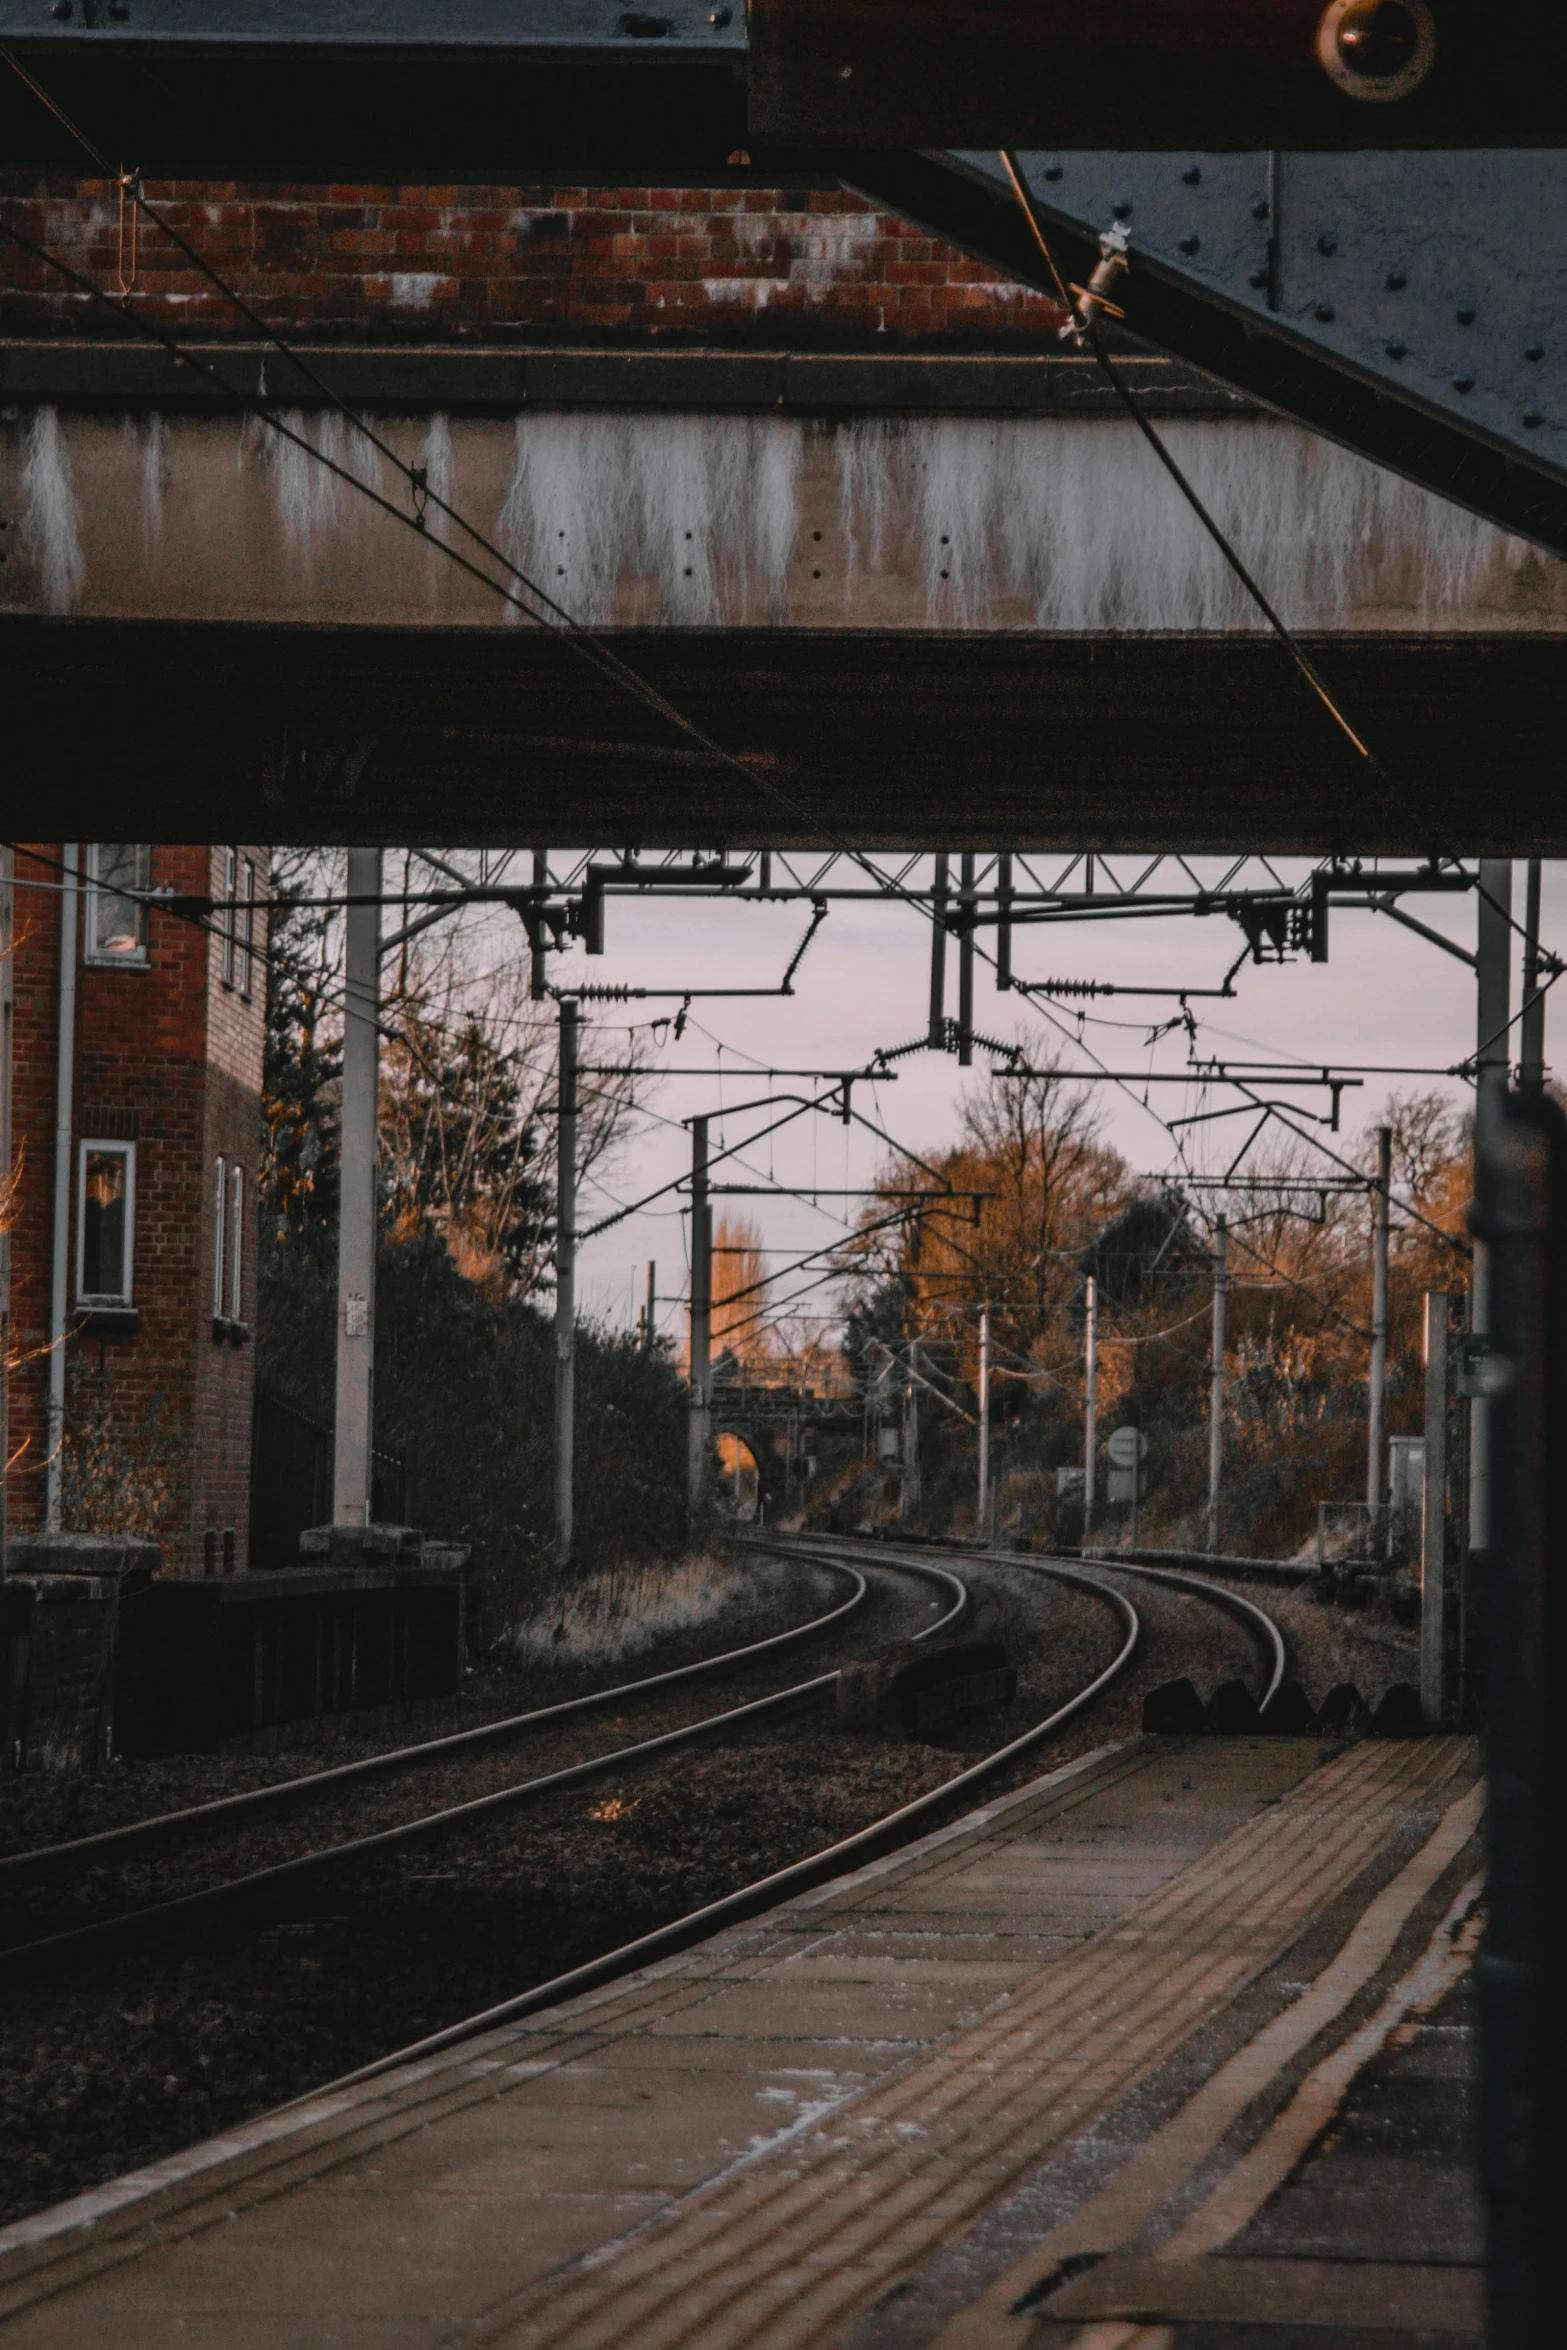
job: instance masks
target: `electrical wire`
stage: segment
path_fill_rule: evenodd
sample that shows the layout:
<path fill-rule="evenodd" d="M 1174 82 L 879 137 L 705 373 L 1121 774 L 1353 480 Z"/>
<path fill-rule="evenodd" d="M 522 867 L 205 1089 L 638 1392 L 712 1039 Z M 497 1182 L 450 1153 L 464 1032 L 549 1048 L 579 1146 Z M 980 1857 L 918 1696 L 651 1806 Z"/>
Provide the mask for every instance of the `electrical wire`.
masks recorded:
<path fill-rule="evenodd" d="M 443 499 L 429 497 L 427 483 L 375 433 L 149 204 L 134 181 L 121 173 L 140 207 L 242 315 L 252 319 L 269 340 L 406 479 L 420 497 L 420 511 L 409 515 L 286 424 L 272 409 L 241 391 L 151 322 L 149 332 L 175 359 L 203 374 L 223 393 L 406 528 L 412 528 L 453 562 L 538 625 L 548 627 L 597 668 L 719 761 L 758 786 L 810 829 L 821 829 L 767 772 L 728 750 L 624 662 Z M 1085 338 L 1122 404 L 1287 649 L 1309 685 L 1360 756 L 1392 790 L 1402 790 L 1352 727 L 1323 681 L 1134 400 L 1090 326 Z M 545 608 L 541 613 L 444 540 L 427 536 L 423 509 L 433 503 Z M 4 221 L 0 231 L 107 310 L 122 324 L 148 325 L 134 314 L 128 292 L 119 305 L 81 273 Z M 826 838 L 874 881 L 880 894 L 894 894 L 955 936 L 959 923 L 878 874 L 863 853 L 828 831 Z M 108 162 L 10 51 L 0 45 L 0 55 L 108 174 Z M 1003 161 L 1034 237 L 1059 288 L 1062 283 L 1032 201 L 1012 156 L 1004 152 Z M 1080 1031 L 1077 1036 L 1025 985 L 1020 989 L 1064 1038 L 1097 1062 Z M 1161 1119 L 1184 1167 L 1190 1163 L 1167 1121 Z M 991 966 L 995 960 L 975 938 L 974 953 Z M 1146 1100 L 1139 1105 L 1158 1118 Z"/>

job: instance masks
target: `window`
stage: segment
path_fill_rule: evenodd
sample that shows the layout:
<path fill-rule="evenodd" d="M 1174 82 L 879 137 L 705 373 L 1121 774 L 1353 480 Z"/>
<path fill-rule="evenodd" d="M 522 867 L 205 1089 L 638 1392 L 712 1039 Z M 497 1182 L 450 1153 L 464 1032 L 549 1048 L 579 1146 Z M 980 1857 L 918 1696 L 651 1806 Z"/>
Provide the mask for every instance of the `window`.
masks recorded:
<path fill-rule="evenodd" d="M 244 1247 L 244 1201 L 245 1181 L 242 1169 L 235 1165 L 229 1171 L 229 1245 L 228 1249 L 229 1317 L 235 1323 L 242 1321 L 242 1282 Z"/>
<path fill-rule="evenodd" d="M 219 1319 L 225 1315 L 226 1286 L 225 1282 L 227 1215 L 227 1161 L 222 1155 L 216 1161 L 212 1311 L 214 1318 Z"/>
<path fill-rule="evenodd" d="M 77 1291 L 81 1304 L 126 1307 L 132 1303 L 135 1149 L 134 1143 L 84 1140 L 80 1147 Z"/>
<path fill-rule="evenodd" d="M 233 988 L 236 983 L 236 916 L 235 901 L 237 896 L 238 870 L 237 852 L 230 848 L 223 851 L 221 892 L 222 980 L 224 987 Z"/>
<path fill-rule="evenodd" d="M 256 891 L 254 861 L 240 858 L 236 849 L 226 849 L 223 853 L 221 916 L 223 984 L 249 1000 L 252 987 L 254 908 Z"/>
<path fill-rule="evenodd" d="M 93 844 L 86 848 L 87 896 L 84 956 L 87 963 L 107 966 L 144 965 L 148 958 L 148 909 L 141 894 L 150 889 L 150 846 L 143 844 Z"/>
<path fill-rule="evenodd" d="M 238 1324 L 242 1321 L 245 1211 L 245 1180 L 243 1170 L 220 1155 L 215 1162 L 213 1282 L 212 1311 L 215 1322 Z"/>
<path fill-rule="evenodd" d="M 255 865 L 250 859 L 242 860 L 240 871 L 239 903 L 236 912 L 236 942 L 237 984 L 241 996 L 248 1000 L 252 990 L 253 934 L 255 896 Z"/>

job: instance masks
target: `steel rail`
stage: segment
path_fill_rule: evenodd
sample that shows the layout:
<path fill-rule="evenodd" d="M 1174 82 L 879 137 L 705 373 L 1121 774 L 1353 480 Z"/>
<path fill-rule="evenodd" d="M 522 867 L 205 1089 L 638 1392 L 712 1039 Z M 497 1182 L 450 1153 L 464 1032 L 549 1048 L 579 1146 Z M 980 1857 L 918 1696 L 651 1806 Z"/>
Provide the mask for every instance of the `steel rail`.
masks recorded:
<path fill-rule="evenodd" d="M 1091 1562 L 1111 1572 L 1138 1575 L 1204 1599 L 1237 1617 L 1260 1643 L 1268 1677 L 1259 1705 L 1259 1712 L 1280 1689 L 1289 1666 L 1285 1637 L 1274 1619 L 1248 1598 L 1208 1578 L 1182 1570 L 1159 1568 L 1105 1554 Z M 929 1549 L 962 1558 L 1015 1568 L 1047 1567 L 1058 1569 L 1065 1563 L 998 1549 L 979 1543 L 930 1538 Z M 876 1546 L 845 1543 L 836 1546 L 839 1553 L 868 1560 L 876 1555 Z"/>
<path fill-rule="evenodd" d="M 1126 1669 L 1141 1638 L 1141 1621 L 1130 1599 L 1086 1570 L 1060 1562 L 1030 1561 L 1036 1570 L 1089 1592 L 1119 1616 L 1127 1634 L 1116 1657 L 1077 1694 L 1043 1720 L 954 1777 L 845 1838 L 612 1951 L 272 2109 L 281 2115 L 431 2056 L 636 1971 L 833 1878 L 900 1842 L 962 1792 L 983 1784 L 1081 1712 Z M 760 1537 L 740 1537 L 746 1546 L 790 1557 L 801 1556 L 802 1544 Z M 919 1571 L 922 1559 L 872 1547 L 873 1562 Z"/>
<path fill-rule="evenodd" d="M 758 1659 L 811 1638 L 858 1610 L 868 1594 L 865 1579 L 852 1568 L 840 1568 L 856 1585 L 847 1600 L 802 1625 L 709 1658 L 600 1691 L 245 1792 L 186 1807 L 54 1845 L 38 1847 L 0 1858 L 0 1889 L 17 1880 L 120 1859 L 148 1845 L 233 1821 L 246 1822 L 358 1783 L 406 1769 L 415 1769 L 518 1736 L 539 1726 L 654 1693 Z"/>
<path fill-rule="evenodd" d="M 581 1784 L 660 1754 L 825 1695 L 839 1677 L 836 1667 L 805 1682 L 701 1720 L 369 1834 L 319 1848 L 217 1883 L 0 1950 L 0 1976 L 30 1972 L 56 1963 L 103 1954 L 158 1935 L 175 1923 L 220 1917 L 225 1911 L 249 1913 L 278 1893 L 338 1870 L 480 1823 L 547 1793 Z M 967 1588 L 956 1575 L 927 1561 L 876 1561 L 945 1585 L 956 1596 L 947 1611 L 913 1637 L 923 1638 L 960 1624 L 970 1602 Z"/>
<path fill-rule="evenodd" d="M 1265 1669 L 1272 1669 L 1258 1706 L 1261 1711 L 1283 1685 L 1288 1663 L 1285 1638 L 1275 1619 L 1248 1598 L 1204 1577 L 1177 1570 L 1158 1568 L 1108 1557 L 1097 1562 L 1113 1572 L 1137 1575 L 1204 1599 L 1239 1618 L 1257 1638 L 1263 1650 Z M 992 1560 L 1011 1556 L 1005 1553 L 987 1552 L 977 1554 Z"/>

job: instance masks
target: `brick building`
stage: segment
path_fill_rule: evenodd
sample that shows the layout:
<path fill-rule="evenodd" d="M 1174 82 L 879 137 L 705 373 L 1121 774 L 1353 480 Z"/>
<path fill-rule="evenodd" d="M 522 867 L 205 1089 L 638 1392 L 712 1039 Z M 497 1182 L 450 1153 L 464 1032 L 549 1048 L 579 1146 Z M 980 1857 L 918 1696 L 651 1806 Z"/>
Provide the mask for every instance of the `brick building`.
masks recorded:
<path fill-rule="evenodd" d="M 19 1537 L 52 1525 L 66 1531 L 157 1534 L 166 1565 L 182 1572 L 246 1564 L 252 1427 L 256 1196 L 265 1005 L 265 852 L 256 847 L 30 844 L 15 856 L 13 1147 L 19 1197 L 12 1239 L 12 1329 L 22 1359 L 10 1390 L 9 1529 Z M 161 910 L 145 893 L 220 901 L 209 923 Z M 62 866 L 83 878 L 60 888 Z"/>
<path fill-rule="evenodd" d="M 1053 349 L 1062 314 L 1056 303 L 838 186 L 672 188 L 567 185 L 272 187 L 211 183 L 148 183 L 148 197 L 269 325 L 308 341 L 653 344 L 838 350 Z M 120 258 L 117 202 L 110 184 L 11 173 L 0 179 L 0 201 L 17 227 L 101 285 L 113 282 Z M 138 252 L 137 312 L 193 337 L 252 336 L 254 328 L 168 240 L 144 225 Z M 0 290 L 0 334 L 104 336 L 103 314 L 48 267 L 13 251 Z"/>

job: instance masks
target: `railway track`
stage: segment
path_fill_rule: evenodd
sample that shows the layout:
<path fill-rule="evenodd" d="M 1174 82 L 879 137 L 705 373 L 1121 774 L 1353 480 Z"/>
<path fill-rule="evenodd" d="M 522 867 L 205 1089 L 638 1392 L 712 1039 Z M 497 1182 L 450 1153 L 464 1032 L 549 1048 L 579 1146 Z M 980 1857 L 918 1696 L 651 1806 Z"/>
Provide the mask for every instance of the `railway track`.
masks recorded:
<path fill-rule="evenodd" d="M 913 1571 L 931 1568 L 941 1554 L 957 1563 L 1018 1566 L 1096 1599 L 1119 1619 L 1123 1637 L 1113 1660 L 1044 1718 L 930 1791 L 900 1805 L 862 1829 L 641 1937 L 316 2088 L 277 2111 L 369 2080 L 562 2002 L 678 1952 L 727 1925 L 743 1921 L 863 1863 L 917 1834 L 961 1795 L 977 1791 L 1074 1719 L 1119 1679 L 1133 1659 L 1142 1635 L 1142 1622 L 1131 1600 L 1092 1571 L 1066 1562 L 1025 1560 L 1003 1552 L 981 1556 L 955 1547 L 943 1554 L 938 1547 L 905 1550 L 894 1544 L 833 1538 L 739 1537 L 745 1547 L 788 1558 L 812 1557 L 820 1563 L 894 1565 Z M 1274 1638 L 1283 1643 L 1270 1619 L 1263 1619 Z"/>
<path fill-rule="evenodd" d="M 755 1663 L 811 1639 L 857 1614 L 868 1598 L 868 1585 L 857 1569 L 843 1568 L 852 1586 L 848 1597 L 831 1609 L 781 1633 L 679 1667 L 428 1740 L 418 1741 L 327 1769 L 127 1823 L 112 1829 L 0 1857 L 0 1892 L 31 1879 L 114 1863 L 163 1845 L 234 1825 L 245 1825 L 379 1779 L 424 1769 L 521 1738 L 531 1732 Z"/>
<path fill-rule="evenodd" d="M 1033 1720 L 983 1755 L 834 1732 L 820 1717 L 836 1675 L 824 1670 L 776 1695 L 800 1706 L 771 1715 L 732 1705 L 683 1728 L 708 1746 L 657 1736 L 582 1758 L 608 1794 L 571 1801 L 571 1773 L 539 1772 L 602 1716 L 571 1700 L 564 1733 L 544 1721 L 545 1750 L 515 1800 L 565 1787 L 516 1833 L 461 1833 L 482 1811 L 429 1807 L 433 1855 L 379 1868 L 352 1865 L 411 1840 L 323 1836 L 400 1796 L 355 1773 L 338 1809 L 266 1830 L 248 1848 L 271 1858 L 291 1832 L 325 1846 L 317 1871 L 257 1872 L 257 1884 L 236 1886 L 233 1851 L 209 1856 L 225 1880 L 203 1906 L 152 1900 L 14 1956 L 0 2071 L 13 2121 L 0 2174 L 7 2208 L 33 2209 L 41 2162 L 57 2194 L 163 2158 L 200 2139 L 409 2063 L 620 1978 L 898 1847 L 985 1794 L 1026 1780 L 1038 1752 L 1063 1761 L 1094 1742 L 1090 1712 L 1101 1699 L 1115 1703 L 1114 1739 L 1134 1725 L 1138 1699 L 1123 1687 L 1132 1668 L 1198 1669 L 1176 1615 L 1093 1566 L 898 1542 L 809 1543 L 764 1537 L 777 1556 L 840 1569 L 846 1598 L 796 1631 L 840 1640 L 840 1654 L 864 1654 L 929 1612 L 929 1631 L 956 1626 L 971 1585 L 1028 1629 Z M 171 1828 L 169 1845 L 129 1872 L 125 1890 L 154 1895 L 176 1888 L 190 1861 Z M 692 1671 L 646 1676 L 659 1732 Z M 204 1908 L 221 1935 L 206 1948 L 184 1924 Z M 238 1834 L 245 1810 L 208 1822 L 214 1839 Z M 638 1703 L 636 1682 L 597 1695 L 599 1704 Z M 1048 1584 L 1063 1594 L 1062 1608 L 1038 1609 L 1031 1590 Z M 1189 1634 L 1213 1664 L 1214 1636 L 1198 1617 Z M 874 1604 L 840 1613 L 865 1581 Z M 59 2062 L 76 2085 L 61 2104 Z M 915 1611 L 910 1588 L 936 1596 Z M 898 1593 L 895 1622 L 880 1611 Z"/>
<path fill-rule="evenodd" d="M 551 1793 L 619 1772 L 663 1753 L 742 1729 L 829 1695 L 839 1674 L 837 1666 L 800 1682 L 713 1714 L 364 1834 L 336 1841 L 168 1898 L 142 1904 L 0 1949 L 0 1974 L 24 1974 L 117 1951 L 197 1922 L 215 1922 L 229 1915 L 251 1916 L 343 1870 L 414 1845 L 441 1840 Z M 159 1848 L 230 1831 L 244 1832 L 257 1820 L 395 1775 L 447 1763 L 574 1717 L 659 1696 L 692 1680 L 743 1670 L 844 1623 L 865 1605 L 869 1587 L 859 1567 L 825 1558 L 810 1562 L 847 1576 L 852 1588 L 841 1604 L 788 1631 L 667 1672 L 468 1730 L 52 1846 L 38 1848 L 0 1860 L 0 1891 L 116 1864 Z M 951 1570 L 924 1559 L 879 1558 L 867 1562 L 938 1585 L 949 1604 L 916 1638 L 956 1628 L 969 1608 L 967 1587 Z M 798 1562 L 810 1554 L 794 1549 L 786 1554 Z"/>

